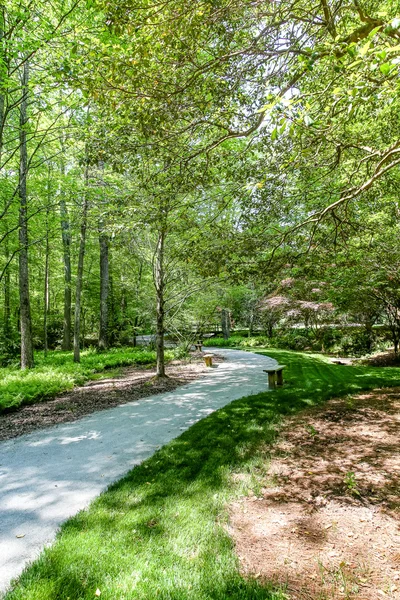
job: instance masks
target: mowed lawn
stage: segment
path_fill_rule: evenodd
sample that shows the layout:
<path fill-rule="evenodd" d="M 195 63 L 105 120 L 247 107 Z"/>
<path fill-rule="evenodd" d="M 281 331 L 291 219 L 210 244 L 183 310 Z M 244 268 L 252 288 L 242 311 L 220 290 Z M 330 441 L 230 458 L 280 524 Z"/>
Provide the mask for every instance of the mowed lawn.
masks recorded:
<path fill-rule="evenodd" d="M 287 365 L 284 388 L 238 400 L 196 424 L 112 486 L 85 510 L 64 524 L 53 546 L 45 550 L 37 561 L 27 569 L 6 596 L 6 600 L 92 600 L 98 596 L 103 600 L 227 600 L 286 600 L 285 590 L 264 586 L 255 579 L 245 580 L 238 573 L 238 563 L 226 526 L 227 520 L 226 503 L 241 494 L 257 493 L 255 477 L 252 484 L 251 474 L 265 468 L 265 444 L 272 444 L 283 417 L 333 397 L 355 393 L 361 390 L 381 387 L 400 386 L 400 369 L 341 366 L 330 364 L 321 357 L 291 352 L 268 349 L 264 353 Z M 234 478 L 234 472 L 250 474 L 247 478 Z"/>
<path fill-rule="evenodd" d="M 18 366 L 12 366 L 0 369 L 0 411 L 17 408 L 22 405 L 37 402 L 49 398 L 83 383 L 102 371 L 123 366 L 152 364 L 156 361 L 155 352 L 139 348 L 119 348 L 100 353 L 93 350 L 88 350 L 81 352 L 81 363 L 74 363 L 72 352 L 52 351 L 45 357 L 43 352 L 35 352 L 35 368 L 21 371 Z"/>

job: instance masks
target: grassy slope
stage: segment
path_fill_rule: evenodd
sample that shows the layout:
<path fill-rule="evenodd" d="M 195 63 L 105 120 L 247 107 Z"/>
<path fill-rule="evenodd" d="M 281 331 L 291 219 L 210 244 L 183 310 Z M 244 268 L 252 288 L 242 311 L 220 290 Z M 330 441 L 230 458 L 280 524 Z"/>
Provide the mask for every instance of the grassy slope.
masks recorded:
<path fill-rule="evenodd" d="M 36 365 L 35 369 L 22 371 L 15 367 L 0 368 L 0 411 L 11 408 L 15 408 L 23 404 L 36 402 L 53 396 L 81 384 L 103 370 L 136 364 L 150 364 L 155 362 L 155 352 L 136 348 L 120 348 L 101 353 L 93 351 L 85 351 L 81 353 L 81 364 L 73 363 L 72 352 L 50 351 L 45 359 L 43 352 L 37 352 L 35 356 Z"/>
<path fill-rule="evenodd" d="M 26 570 L 12 591 L 6 596 L 6 600 L 80 600 L 93 599 L 98 588 L 101 592 L 101 600 L 151 600 L 157 598 L 165 600 L 220 600 L 228 598 L 235 600 L 282 600 L 286 597 L 278 590 L 263 587 L 256 581 L 245 581 L 240 577 L 230 539 L 221 524 L 226 521 L 225 504 L 233 496 L 251 490 L 251 473 L 265 465 L 265 458 L 257 449 L 273 442 L 277 424 L 282 416 L 333 397 L 375 387 L 400 385 L 400 369 L 393 368 L 379 369 L 332 365 L 317 357 L 285 351 L 269 350 L 265 353 L 288 365 L 285 388 L 241 399 L 207 417 L 132 471 L 97 499 L 87 511 L 83 511 L 64 525 L 55 545 L 44 551 L 38 561 Z M 232 475 L 236 470 L 250 475 L 247 483 L 234 483 Z"/>

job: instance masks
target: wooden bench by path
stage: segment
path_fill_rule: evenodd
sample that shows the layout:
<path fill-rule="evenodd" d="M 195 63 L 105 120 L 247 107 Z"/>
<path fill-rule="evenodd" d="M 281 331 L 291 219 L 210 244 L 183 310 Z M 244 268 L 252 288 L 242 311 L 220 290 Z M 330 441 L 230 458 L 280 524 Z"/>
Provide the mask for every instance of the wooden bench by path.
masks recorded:
<path fill-rule="evenodd" d="M 205 363 L 207 367 L 212 367 L 212 362 L 213 354 L 205 354 L 204 357 Z"/>
<path fill-rule="evenodd" d="M 275 386 L 283 386 L 283 370 L 287 365 L 275 365 L 277 366 L 262 370 L 268 374 L 268 382 L 269 388 L 275 388 Z"/>

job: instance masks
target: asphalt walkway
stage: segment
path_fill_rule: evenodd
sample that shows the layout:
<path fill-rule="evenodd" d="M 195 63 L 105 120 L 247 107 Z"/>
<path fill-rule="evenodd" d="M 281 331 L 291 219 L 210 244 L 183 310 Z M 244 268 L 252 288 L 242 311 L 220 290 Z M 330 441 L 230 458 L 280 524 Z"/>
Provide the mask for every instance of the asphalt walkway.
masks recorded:
<path fill-rule="evenodd" d="M 12 578 L 18 576 L 26 563 L 36 558 L 44 546 L 52 542 L 61 523 L 85 507 L 111 483 L 151 455 L 160 447 L 215 410 L 241 397 L 267 390 L 267 376 L 262 370 L 276 364 L 275 359 L 241 351 L 214 349 L 227 359 L 203 377 L 171 392 L 160 394 L 89 415 L 76 422 L 52 427 L 0 443 L 0 591 L 4 591 Z"/>

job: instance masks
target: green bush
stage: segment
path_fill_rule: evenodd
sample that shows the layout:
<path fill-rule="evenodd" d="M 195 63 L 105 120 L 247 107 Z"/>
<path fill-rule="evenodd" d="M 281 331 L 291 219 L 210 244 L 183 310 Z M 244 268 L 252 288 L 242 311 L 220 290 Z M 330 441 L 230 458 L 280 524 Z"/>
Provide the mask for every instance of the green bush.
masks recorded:
<path fill-rule="evenodd" d="M 189 354 L 190 349 L 192 345 L 191 341 L 181 341 L 177 346 L 173 348 L 172 353 L 173 353 L 173 357 L 178 360 L 187 357 Z"/>
<path fill-rule="evenodd" d="M 276 333 L 274 337 L 270 339 L 269 345 L 279 348 L 298 351 L 314 349 L 313 344 L 314 340 L 310 332 L 304 329 L 291 329 L 289 330 L 282 330 Z"/>
<path fill-rule="evenodd" d="M 226 340 L 222 337 L 209 338 L 203 341 L 203 346 L 210 347 L 233 347 L 241 345 L 244 339 L 248 339 L 241 336 L 234 335 Z"/>
<path fill-rule="evenodd" d="M 241 345 L 244 347 L 248 347 L 252 348 L 259 347 L 265 347 L 270 345 L 270 339 L 264 336 L 261 336 L 257 337 L 247 337 L 242 339 Z"/>

